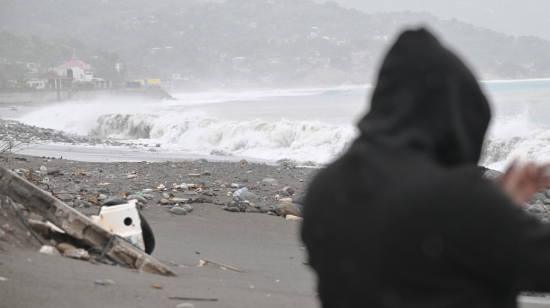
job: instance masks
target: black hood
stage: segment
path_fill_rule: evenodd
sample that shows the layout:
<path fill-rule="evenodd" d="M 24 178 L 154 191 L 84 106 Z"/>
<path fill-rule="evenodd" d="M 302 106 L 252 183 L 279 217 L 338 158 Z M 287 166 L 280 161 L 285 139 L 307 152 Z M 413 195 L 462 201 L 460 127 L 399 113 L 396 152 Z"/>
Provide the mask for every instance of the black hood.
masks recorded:
<path fill-rule="evenodd" d="M 417 151 L 425 151 L 443 165 L 454 165 L 464 163 L 477 163 L 480 156 L 484 136 L 490 120 L 490 109 L 487 101 L 474 77 L 461 60 L 439 43 L 436 38 L 424 29 L 414 31 L 407 31 L 402 34 L 386 56 L 380 71 L 370 111 L 358 124 L 362 136 L 357 141 L 366 140 L 402 150 L 406 148 Z"/>

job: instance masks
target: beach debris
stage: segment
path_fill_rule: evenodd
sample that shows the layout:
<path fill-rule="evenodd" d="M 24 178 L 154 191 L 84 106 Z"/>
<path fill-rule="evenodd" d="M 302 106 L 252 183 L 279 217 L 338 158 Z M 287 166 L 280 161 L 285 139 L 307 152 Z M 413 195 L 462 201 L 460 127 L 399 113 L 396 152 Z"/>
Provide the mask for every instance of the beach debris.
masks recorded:
<path fill-rule="evenodd" d="M 153 284 L 152 283 L 151 288 L 156 289 L 162 289 L 162 287 L 161 286 L 156 284 Z"/>
<path fill-rule="evenodd" d="M 176 274 L 166 266 L 150 256 L 121 237 L 117 236 L 97 224 L 84 215 L 49 194 L 20 176 L 0 166 L 0 194 L 4 195 L 15 202 L 23 205 L 32 213 L 40 216 L 49 221 L 54 225 L 59 226 L 66 234 L 74 239 L 75 243 L 82 247 L 100 247 L 104 258 L 108 258 L 121 266 L 134 268 L 139 271 L 170 276 L 176 276 Z M 89 260 L 89 254 L 85 251 L 87 256 L 76 249 L 68 249 L 63 253 L 68 256 L 70 251 L 76 251 L 76 255 Z"/>
<path fill-rule="evenodd" d="M 155 198 L 155 195 L 153 194 L 143 194 L 142 197 L 148 200 L 151 200 Z"/>
<path fill-rule="evenodd" d="M 174 184 L 173 187 L 174 189 L 179 190 L 186 190 L 188 189 L 188 185 L 184 183 L 183 183 L 179 185 Z"/>
<path fill-rule="evenodd" d="M 224 270 L 226 270 L 240 273 L 244 272 L 243 270 L 230 266 L 226 265 L 216 262 L 209 260 L 204 259 L 200 259 L 199 262 L 199 266 L 197 267 L 200 267 L 211 264 L 219 267 Z"/>
<path fill-rule="evenodd" d="M 299 217 L 303 217 L 302 216 L 301 212 L 297 205 L 292 203 L 286 202 L 282 202 L 276 206 L 276 211 L 277 215 L 282 216 L 291 215 Z"/>
<path fill-rule="evenodd" d="M 184 209 L 180 207 L 173 207 L 168 211 L 171 213 L 177 215 L 186 215 L 187 213 L 188 212 Z"/>
<path fill-rule="evenodd" d="M 71 249 L 67 249 L 63 252 L 63 256 L 69 258 L 75 259 L 88 261 L 91 258 L 89 254 L 86 250 L 82 249 L 77 249 L 69 248 Z"/>
<path fill-rule="evenodd" d="M 3 282 L 8 281 L 8 279 L 4 277 L 0 276 L 0 281 Z"/>
<path fill-rule="evenodd" d="M 233 194 L 234 198 L 235 197 L 242 195 L 244 192 L 248 192 L 248 188 L 244 187 L 243 188 L 236 190 Z"/>
<path fill-rule="evenodd" d="M 193 162 L 208 162 L 208 160 L 204 158 L 197 158 L 199 159 L 194 159 Z"/>
<path fill-rule="evenodd" d="M 182 303 L 178 305 L 177 304 L 176 308 L 195 308 L 195 306 L 191 303 Z"/>
<path fill-rule="evenodd" d="M 44 245 L 40 248 L 39 252 L 42 253 L 47 254 L 53 256 L 61 256 L 61 255 L 58 250 L 54 247 L 49 245 Z"/>
<path fill-rule="evenodd" d="M 188 177 L 193 178 L 197 178 L 201 176 L 201 174 L 188 174 Z"/>
<path fill-rule="evenodd" d="M 160 184 L 156 189 L 158 190 L 156 191 L 164 191 L 166 188 L 164 184 Z"/>
<path fill-rule="evenodd" d="M 137 178 L 137 174 L 130 174 L 125 177 L 128 179 L 132 179 Z"/>
<path fill-rule="evenodd" d="M 218 301 L 218 299 L 216 298 L 204 298 L 186 297 L 169 297 L 170 300 L 176 300 L 193 301 Z M 182 307 L 179 308 L 183 308 L 183 305 Z M 179 307 L 178 305 L 177 307 Z"/>
<path fill-rule="evenodd" d="M 66 250 L 71 249 L 77 249 L 76 247 L 70 244 L 66 243 L 61 243 L 56 246 L 57 250 L 61 253 L 64 253 Z"/>
<path fill-rule="evenodd" d="M 269 185 L 274 186 L 279 185 L 278 181 L 276 179 L 272 178 L 267 178 L 263 179 L 261 183 L 264 185 Z"/>

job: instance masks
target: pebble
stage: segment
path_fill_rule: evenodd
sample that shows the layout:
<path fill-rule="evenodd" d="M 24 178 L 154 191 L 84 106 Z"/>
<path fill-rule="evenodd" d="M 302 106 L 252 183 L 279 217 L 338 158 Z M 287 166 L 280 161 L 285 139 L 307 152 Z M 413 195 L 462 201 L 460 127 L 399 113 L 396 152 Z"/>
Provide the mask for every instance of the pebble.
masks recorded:
<path fill-rule="evenodd" d="M 300 217 L 302 216 L 300 211 L 298 207 L 292 203 L 284 202 L 280 203 L 282 204 L 277 205 L 276 210 L 277 215 L 282 216 L 291 215 Z"/>
<path fill-rule="evenodd" d="M 201 176 L 201 174 L 188 174 L 188 177 L 193 178 L 197 178 Z"/>
<path fill-rule="evenodd" d="M 548 199 L 547 196 L 541 193 L 534 193 L 529 200 L 529 203 L 534 204 L 538 202 L 536 201 L 540 201 L 542 204 L 545 199 Z"/>
<path fill-rule="evenodd" d="M 241 212 L 239 208 L 237 207 L 228 207 L 224 210 L 228 211 L 233 212 Z"/>
<path fill-rule="evenodd" d="M 173 214 L 180 215 L 186 215 L 187 213 L 188 212 L 184 209 L 180 207 L 174 207 L 170 209 L 169 212 Z"/>
<path fill-rule="evenodd" d="M 191 303 L 182 303 L 178 305 L 177 304 L 176 308 L 195 308 L 195 306 Z"/>
<path fill-rule="evenodd" d="M 0 281 L 4 282 L 7 281 L 8 281 L 8 279 L 4 277 L 1 277 L 0 275 Z"/>
<path fill-rule="evenodd" d="M 171 202 L 167 199 L 164 199 L 164 198 L 160 200 L 160 204 L 165 205 L 169 204 Z"/>
<path fill-rule="evenodd" d="M 134 199 L 141 203 L 146 204 L 147 202 L 147 201 L 144 197 L 135 195 L 132 194 L 132 195 L 127 196 L 126 200 L 134 200 Z"/>
<path fill-rule="evenodd" d="M 200 175 L 205 176 L 210 176 L 213 174 L 211 172 L 207 171 L 204 172 Z"/>
<path fill-rule="evenodd" d="M 528 209 L 529 212 L 537 214 L 540 213 L 544 213 L 545 211 L 543 207 L 540 205 L 537 204 L 530 206 Z"/>
<path fill-rule="evenodd" d="M 97 200 L 101 201 L 107 199 L 107 196 L 103 194 L 100 194 L 97 198 Z"/>
<path fill-rule="evenodd" d="M 283 198 L 278 200 L 281 202 L 293 203 L 293 199 L 291 198 Z"/>
<path fill-rule="evenodd" d="M 208 160 L 204 158 L 201 158 L 193 160 L 193 162 L 208 162 Z"/>
<path fill-rule="evenodd" d="M 278 181 L 276 179 L 272 178 L 267 178 L 263 179 L 261 183 L 265 185 L 270 185 L 274 186 L 279 185 Z"/>
<path fill-rule="evenodd" d="M 183 207 L 181 208 L 185 209 L 186 213 L 187 211 L 188 213 L 193 211 L 194 209 L 191 205 L 185 204 L 181 206 Z"/>
<path fill-rule="evenodd" d="M 289 195 L 294 195 L 295 192 L 294 191 L 291 187 L 286 187 L 282 189 L 284 190 L 283 191 L 287 192 Z"/>
<path fill-rule="evenodd" d="M 137 178 L 137 175 L 135 174 L 129 174 L 128 176 L 127 174 L 127 179 L 132 179 Z"/>

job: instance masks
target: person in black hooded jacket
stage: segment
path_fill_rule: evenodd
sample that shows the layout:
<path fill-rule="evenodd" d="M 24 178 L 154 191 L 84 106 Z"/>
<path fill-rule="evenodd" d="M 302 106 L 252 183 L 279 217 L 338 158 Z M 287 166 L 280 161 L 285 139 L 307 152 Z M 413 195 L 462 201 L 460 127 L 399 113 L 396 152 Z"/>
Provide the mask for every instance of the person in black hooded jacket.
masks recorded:
<path fill-rule="evenodd" d="M 489 105 L 473 75 L 454 54 L 440 45 L 436 38 L 424 29 L 403 32 L 388 53 L 381 68 L 369 112 L 359 123 L 360 135 L 344 155 L 319 173 L 312 182 L 305 198 L 302 231 L 302 238 L 308 249 L 310 264 L 318 275 L 318 291 L 323 307 L 416 307 L 420 308 L 441 307 L 517 307 L 516 297 L 521 290 L 550 291 L 550 228 L 524 212 L 518 205 L 534 192 L 550 183 L 544 171 L 547 166 L 536 166 L 532 163 L 519 167 L 513 165 L 500 180 L 500 186 L 481 178 L 477 166 L 485 133 L 490 120 Z"/>

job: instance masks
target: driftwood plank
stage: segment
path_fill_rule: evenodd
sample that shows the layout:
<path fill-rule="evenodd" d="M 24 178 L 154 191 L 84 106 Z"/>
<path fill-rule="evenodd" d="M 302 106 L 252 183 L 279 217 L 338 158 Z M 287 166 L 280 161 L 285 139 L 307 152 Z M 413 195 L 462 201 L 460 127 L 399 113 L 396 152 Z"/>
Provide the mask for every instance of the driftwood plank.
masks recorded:
<path fill-rule="evenodd" d="M 40 215 L 54 224 L 60 227 L 69 235 L 92 247 L 106 247 L 106 255 L 118 264 L 125 266 L 134 267 L 139 270 L 144 272 L 169 276 L 176 276 L 176 274 L 161 263 L 144 252 L 112 233 L 96 224 L 87 217 L 54 197 L 48 194 L 23 178 L 11 172 L 4 167 L 0 167 L 0 193 L 23 205 L 33 212 Z"/>

